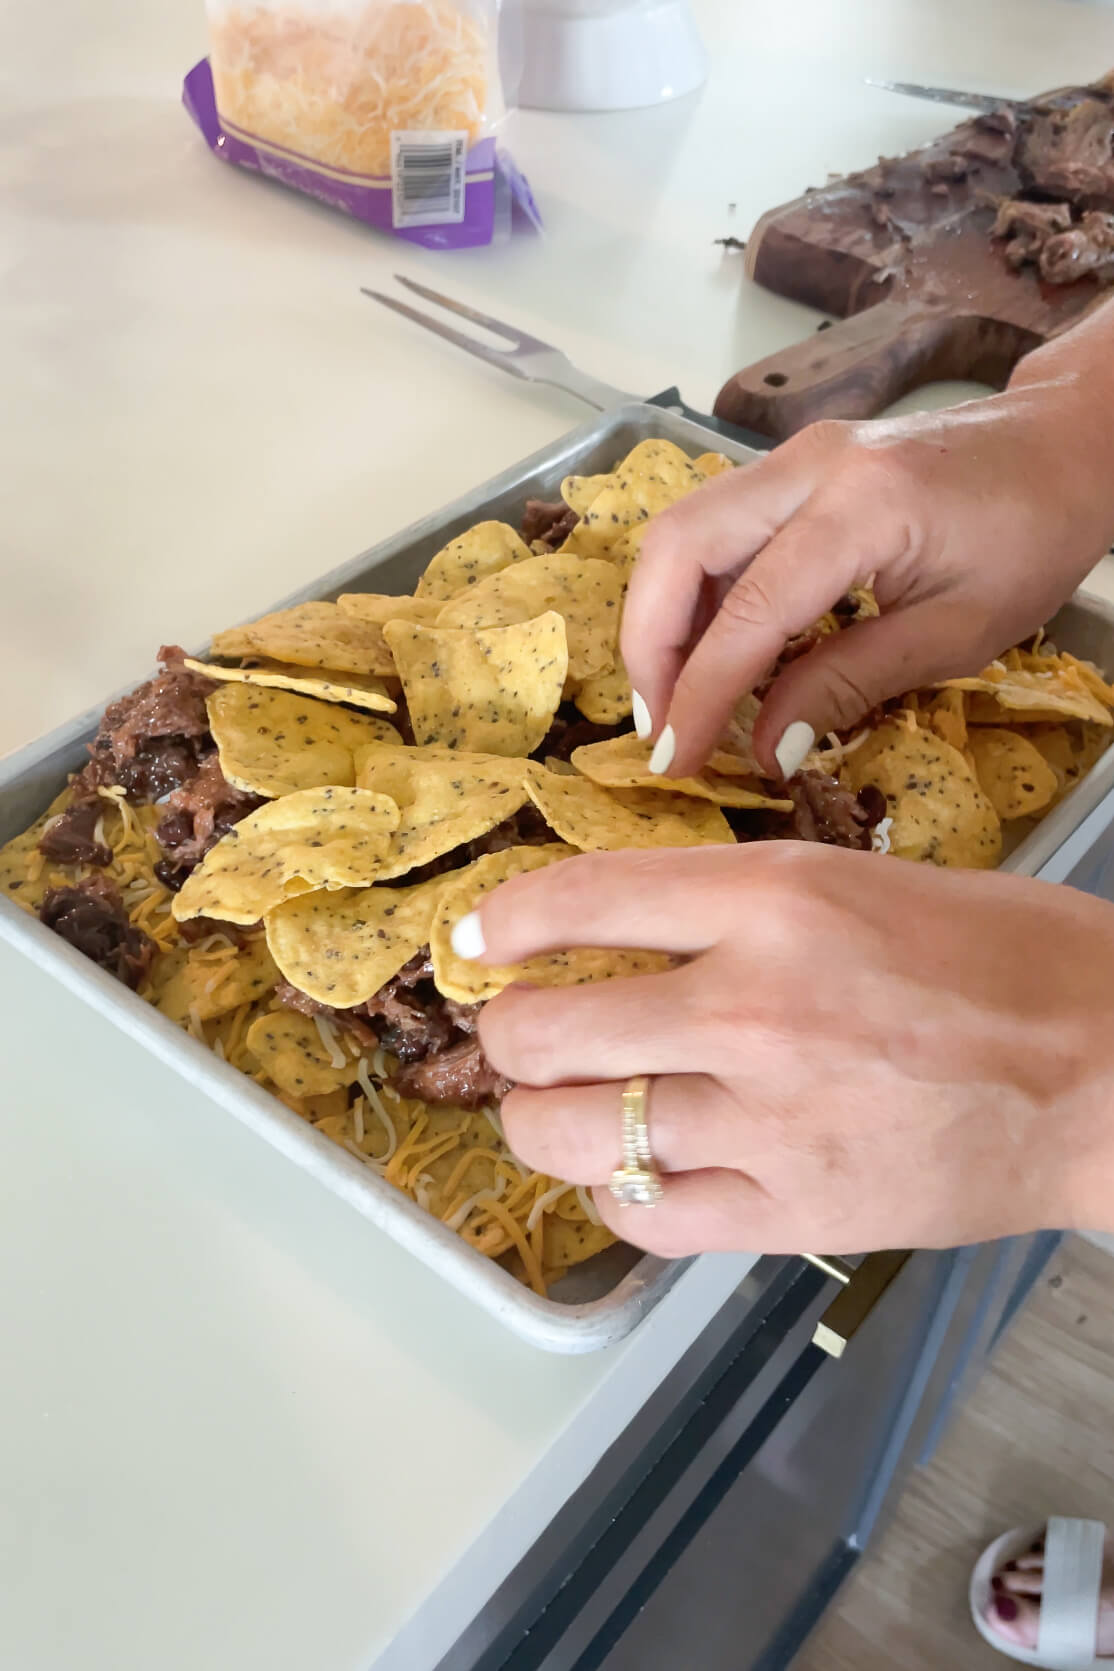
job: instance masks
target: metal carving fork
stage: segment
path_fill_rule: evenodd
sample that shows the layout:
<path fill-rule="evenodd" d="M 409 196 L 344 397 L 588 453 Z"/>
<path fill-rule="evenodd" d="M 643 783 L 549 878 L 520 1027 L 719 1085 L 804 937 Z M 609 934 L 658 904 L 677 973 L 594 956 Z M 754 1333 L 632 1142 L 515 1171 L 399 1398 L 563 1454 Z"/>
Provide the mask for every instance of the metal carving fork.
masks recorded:
<path fill-rule="evenodd" d="M 557 388 L 573 395 L 598 411 L 606 411 L 637 401 L 644 404 L 642 398 L 607 384 L 578 369 L 560 349 L 403 275 L 394 274 L 396 281 L 408 290 L 448 312 L 506 341 L 509 348 L 496 348 L 395 297 L 364 286 L 361 292 L 388 308 L 519 380 Z M 651 398 L 649 403 L 673 411 L 716 433 L 759 450 L 769 450 L 770 439 L 688 407 L 675 387 Z"/>

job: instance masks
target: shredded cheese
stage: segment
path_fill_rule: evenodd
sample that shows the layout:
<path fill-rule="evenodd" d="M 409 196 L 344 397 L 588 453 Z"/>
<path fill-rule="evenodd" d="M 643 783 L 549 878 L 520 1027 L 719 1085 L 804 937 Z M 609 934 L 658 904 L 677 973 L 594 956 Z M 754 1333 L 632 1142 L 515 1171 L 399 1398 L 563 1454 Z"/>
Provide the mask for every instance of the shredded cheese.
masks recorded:
<path fill-rule="evenodd" d="M 346 1068 L 348 1059 L 340 1048 L 335 1027 L 326 1017 L 316 1013 L 313 1018 L 323 1048 L 329 1056 L 331 1066 L 335 1069 Z"/>
<path fill-rule="evenodd" d="M 450 1230 L 459 1231 L 464 1225 L 471 1213 L 477 1206 L 498 1201 L 505 1187 L 501 1182 L 494 1186 L 489 1186 L 474 1193 L 442 1220 Z"/>
<path fill-rule="evenodd" d="M 390 174 L 392 131 L 467 132 L 470 142 L 480 136 L 488 94 L 488 46 L 485 32 L 453 0 L 374 0 L 349 14 L 291 3 L 285 7 L 223 8 L 211 16 L 210 55 L 218 108 L 226 125 L 344 173 L 381 178 Z"/>
<path fill-rule="evenodd" d="M 526 1230 L 532 1232 L 543 1214 L 561 1198 L 572 1186 L 562 1182 L 557 1184 L 539 1196 L 535 1201 L 526 1220 Z"/>

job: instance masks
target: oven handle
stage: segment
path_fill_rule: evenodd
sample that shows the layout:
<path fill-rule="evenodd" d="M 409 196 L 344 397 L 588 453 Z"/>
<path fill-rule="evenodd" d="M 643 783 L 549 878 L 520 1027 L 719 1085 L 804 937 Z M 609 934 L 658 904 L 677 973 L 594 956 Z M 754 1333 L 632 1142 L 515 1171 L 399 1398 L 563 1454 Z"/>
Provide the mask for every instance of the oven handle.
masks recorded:
<path fill-rule="evenodd" d="M 812 1343 L 834 1358 L 840 1358 L 851 1338 L 866 1320 L 912 1254 L 907 1250 L 885 1250 L 868 1255 L 856 1268 L 836 1256 L 802 1254 L 806 1261 L 842 1284 L 841 1290 L 818 1321 L 813 1332 Z"/>

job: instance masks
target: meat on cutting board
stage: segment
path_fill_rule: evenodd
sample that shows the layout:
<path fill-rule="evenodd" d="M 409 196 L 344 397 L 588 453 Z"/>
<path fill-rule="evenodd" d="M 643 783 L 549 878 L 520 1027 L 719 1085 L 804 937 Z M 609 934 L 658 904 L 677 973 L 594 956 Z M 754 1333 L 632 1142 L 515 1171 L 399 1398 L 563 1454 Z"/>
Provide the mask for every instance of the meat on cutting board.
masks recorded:
<path fill-rule="evenodd" d="M 1064 89 L 966 121 L 937 141 L 902 158 L 882 158 L 875 166 L 815 189 L 762 217 L 747 243 L 747 277 L 780 294 L 840 317 L 842 322 L 735 375 L 719 393 L 716 416 L 782 439 L 821 417 L 872 417 L 908 391 L 939 379 L 968 379 L 1003 387 L 1020 356 L 1074 322 L 1100 296 L 1102 283 L 1114 279 L 1114 72 L 1090 87 Z"/>

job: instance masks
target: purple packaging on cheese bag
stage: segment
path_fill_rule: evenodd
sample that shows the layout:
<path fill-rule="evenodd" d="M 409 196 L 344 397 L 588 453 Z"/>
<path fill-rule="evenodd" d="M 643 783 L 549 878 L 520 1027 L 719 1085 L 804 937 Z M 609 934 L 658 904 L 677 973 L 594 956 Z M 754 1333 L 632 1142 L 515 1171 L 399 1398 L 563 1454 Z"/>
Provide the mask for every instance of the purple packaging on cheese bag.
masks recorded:
<path fill-rule="evenodd" d="M 214 155 L 304 192 L 365 222 L 427 247 L 448 249 L 487 244 L 507 233 L 516 217 L 540 227 L 539 213 L 528 184 L 496 139 L 505 113 L 498 61 L 498 0 L 207 0 L 211 55 L 189 71 L 182 100 Z"/>

